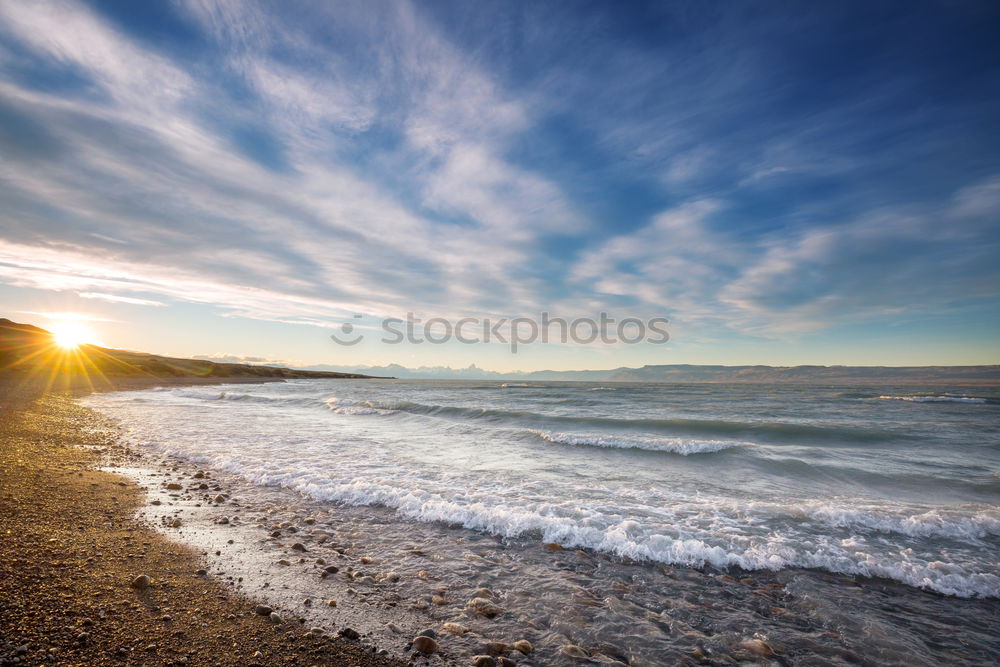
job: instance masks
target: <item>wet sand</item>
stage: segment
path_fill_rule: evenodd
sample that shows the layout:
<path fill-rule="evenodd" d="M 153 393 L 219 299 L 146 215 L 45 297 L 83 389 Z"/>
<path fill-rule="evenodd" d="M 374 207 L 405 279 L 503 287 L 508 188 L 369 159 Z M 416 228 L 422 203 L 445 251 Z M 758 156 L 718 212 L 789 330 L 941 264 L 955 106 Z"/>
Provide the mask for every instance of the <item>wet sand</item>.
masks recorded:
<path fill-rule="evenodd" d="M 71 401 L 72 395 L 89 389 L 85 383 L 65 383 L 57 390 L 46 390 L 43 383 L 7 376 L 0 383 L 0 664 L 124 665 L 387 665 L 405 664 L 377 654 L 378 648 L 346 628 L 315 634 L 297 618 L 271 618 L 257 614 L 256 601 L 229 591 L 221 582 L 204 576 L 201 554 L 169 540 L 136 517 L 144 502 L 146 493 L 124 477 L 95 469 L 102 461 L 97 450 L 126 462 L 131 454 L 116 441 L 114 425 Z M 188 384 L 183 380 L 132 378 L 100 389 L 131 388 L 173 383 Z"/>

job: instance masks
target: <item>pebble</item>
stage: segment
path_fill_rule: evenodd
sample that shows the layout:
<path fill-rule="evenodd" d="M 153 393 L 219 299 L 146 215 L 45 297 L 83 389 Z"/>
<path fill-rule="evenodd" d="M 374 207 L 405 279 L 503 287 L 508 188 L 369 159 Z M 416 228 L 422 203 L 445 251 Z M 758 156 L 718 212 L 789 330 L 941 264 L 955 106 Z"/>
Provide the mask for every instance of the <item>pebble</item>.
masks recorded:
<path fill-rule="evenodd" d="M 775 655 L 774 649 L 765 641 L 758 639 L 749 639 L 739 642 L 738 646 L 743 649 L 753 654 L 760 656 L 771 656 Z"/>
<path fill-rule="evenodd" d="M 289 566 L 292 564 L 286 559 L 281 559 L 277 561 L 277 565 Z"/>
<path fill-rule="evenodd" d="M 294 543 L 291 547 L 291 549 L 296 551 L 303 552 L 307 551 L 306 547 L 303 544 L 299 543 Z"/>
<path fill-rule="evenodd" d="M 439 595 L 434 595 L 431 599 L 431 603 L 437 605 L 442 606 L 448 604 L 447 599 Z"/>
<path fill-rule="evenodd" d="M 497 667 L 497 662 L 492 656 L 484 655 L 477 655 L 472 658 L 472 663 L 473 667 Z"/>
<path fill-rule="evenodd" d="M 201 576 L 206 576 L 208 573 L 206 569 L 200 569 L 196 571 L 196 575 Z"/>
<path fill-rule="evenodd" d="M 132 580 L 130 586 L 138 590 L 144 590 L 148 588 L 151 584 L 151 578 L 147 575 L 143 574 L 136 577 Z"/>
<path fill-rule="evenodd" d="M 430 637 L 428 638 L 437 639 L 437 633 L 432 629 L 428 628 L 420 632 L 418 636 Z"/>
<path fill-rule="evenodd" d="M 469 601 L 466 606 L 467 610 L 473 613 L 484 616 L 491 619 L 501 614 L 503 610 L 497 605 L 487 599 L 477 597 Z"/>
<path fill-rule="evenodd" d="M 398 626 L 395 624 L 390 622 L 386 624 L 386 628 L 393 632 L 397 634 L 402 633 L 402 629 Z"/>
<path fill-rule="evenodd" d="M 474 596 L 475 597 L 490 599 L 494 599 L 495 597 L 494 593 L 490 589 L 486 588 L 480 588 L 475 591 Z"/>
<path fill-rule="evenodd" d="M 511 647 L 502 642 L 492 641 L 484 644 L 482 648 L 483 653 L 494 656 L 499 656 L 510 652 Z"/>
<path fill-rule="evenodd" d="M 419 635 L 413 638 L 412 643 L 413 648 L 423 654 L 431 654 L 439 650 L 439 645 L 433 638 L 423 635 Z"/>
<path fill-rule="evenodd" d="M 531 653 L 533 650 L 533 645 L 527 640 L 523 640 L 514 641 L 513 648 L 521 653 L 526 655 Z"/>
<path fill-rule="evenodd" d="M 223 503 L 225 499 L 223 495 L 219 494 L 213 499 L 215 503 L 219 504 Z"/>
<path fill-rule="evenodd" d="M 338 566 L 331 565 L 324 568 L 324 572 L 331 574 L 336 574 L 339 570 Z"/>
<path fill-rule="evenodd" d="M 327 601 L 327 605 L 331 607 L 336 607 L 337 605 L 337 601 L 332 599 Z"/>
<path fill-rule="evenodd" d="M 272 611 L 269 615 L 269 619 L 271 623 L 276 624 L 281 624 L 283 621 L 282 617 L 276 612 Z"/>
<path fill-rule="evenodd" d="M 182 523 L 181 519 L 177 518 L 176 518 L 170 523 L 170 527 L 177 528 L 181 527 Z"/>
<path fill-rule="evenodd" d="M 351 640 L 355 640 L 359 639 L 360 635 L 357 631 L 351 628 L 345 627 L 338 631 L 338 635 L 347 639 Z"/>
<path fill-rule="evenodd" d="M 452 634 L 460 636 L 465 634 L 469 632 L 469 629 L 457 623 L 452 622 L 448 622 L 443 624 L 442 628 L 443 630 Z"/>
<path fill-rule="evenodd" d="M 182 490 L 183 488 L 181 484 L 177 483 L 168 483 L 165 487 L 169 490 Z"/>
<path fill-rule="evenodd" d="M 266 605 L 258 605 L 255 609 L 255 613 L 262 616 L 270 616 L 273 610 L 272 608 Z"/>
<path fill-rule="evenodd" d="M 578 658 L 588 658 L 589 656 L 587 652 L 579 646 L 569 644 L 571 645 L 564 645 L 559 649 L 561 654 L 569 657 Z"/>
<path fill-rule="evenodd" d="M 218 523 L 223 525 L 231 523 L 228 517 L 222 517 L 218 519 Z"/>

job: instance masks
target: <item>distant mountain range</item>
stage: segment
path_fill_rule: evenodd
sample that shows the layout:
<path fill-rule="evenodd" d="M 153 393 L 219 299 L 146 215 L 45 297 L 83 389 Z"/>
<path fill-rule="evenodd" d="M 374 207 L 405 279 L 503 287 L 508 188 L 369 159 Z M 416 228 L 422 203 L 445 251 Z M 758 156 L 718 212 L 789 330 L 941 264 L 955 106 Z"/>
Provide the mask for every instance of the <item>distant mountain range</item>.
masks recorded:
<path fill-rule="evenodd" d="M 1000 384 L 1000 365 L 966 366 L 885 367 L 849 366 L 801 366 L 783 367 L 759 365 L 747 366 L 700 365 L 677 364 L 673 365 L 648 365 L 637 368 L 621 367 L 608 370 L 544 371 L 503 373 L 481 369 L 475 365 L 458 369 L 442 366 L 411 368 L 393 364 L 385 366 L 342 366 L 320 365 L 307 367 L 311 370 L 347 372 L 415 379 L 516 380 L 618 382 L 767 383 L 829 384 Z"/>

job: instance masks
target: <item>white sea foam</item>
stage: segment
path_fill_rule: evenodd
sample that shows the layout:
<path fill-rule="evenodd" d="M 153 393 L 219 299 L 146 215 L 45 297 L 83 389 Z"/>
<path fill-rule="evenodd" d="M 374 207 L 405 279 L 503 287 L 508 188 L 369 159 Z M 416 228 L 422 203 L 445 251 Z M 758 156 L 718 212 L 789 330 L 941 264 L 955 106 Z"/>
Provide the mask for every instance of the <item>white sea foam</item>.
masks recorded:
<path fill-rule="evenodd" d="M 1000 509 L 984 503 L 920 506 L 879 496 L 857 497 L 855 485 L 840 486 L 842 497 L 805 487 L 786 473 L 753 487 L 752 476 L 768 474 L 755 452 L 767 452 L 767 445 L 748 447 L 745 456 L 694 457 L 684 461 L 661 456 L 662 464 L 606 469 L 585 447 L 640 449 L 688 455 L 751 445 L 739 440 L 710 440 L 624 432 L 606 433 L 536 430 L 530 439 L 522 427 L 411 418 L 405 413 L 417 391 L 384 392 L 359 384 L 353 394 L 343 385 L 336 385 L 337 398 L 328 397 L 333 384 L 317 391 L 295 387 L 196 389 L 92 395 L 85 402 L 121 419 L 139 445 L 238 475 L 251 484 L 285 488 L 319 500 L 362 506 L 380 505 L 394 509 L 402 520 L 454 524 L 507 537 L 537 537 L 544 541 L 670 564 L 776 570 L 791 567 L 820 568 L 839 573 L 884 577 L 949 595 L 1000 597 L 1000 573 L 995 556 L 1000 530 Z M 509 403 L 487 404 L 439 390 L 425 402 L 454 409 L 522 409 L 526 394 L 504 398 L 501 391 L 490 393 Z M 720 477 L 727 467 L 739 466 L 746 484 L 735 489 Z M 693 487 L 676 474 L 687 469 L 707 471 Z M 614 401 L 623 413 L 635 414 L 633 406 L 611 394 L 599 400 Z M 352 415 L 395 415 L 394 406 L 404 412 L 391 419 L 362 419 Z M 286 409 L 302 404 L 329 409 Z M 897 465 L 890 454 L 879 465 Z M 852 449 L 837 456 L 856 456 Z"/>
<path fill-rule="evenodd" d="M 531 432 L 548 442 L 567 445 L 623 449 L 636 449 L 674 453 L 684 455 L 715 452 L 736 447 L 748 446 L 753 443 L 742 441 L 693 439 L 688 438 L 632 435 L 585 434 L 532 430 Z"/>
<path fill-rule="evenodd" d="M 920 403 L 960 403 L 983 404 L 988 401 L 983 398 L 960 396 L 943 395 L 937 396 L 904 396 L 882 395 L 877 398 L 884 400 L 891 400 Z"/>

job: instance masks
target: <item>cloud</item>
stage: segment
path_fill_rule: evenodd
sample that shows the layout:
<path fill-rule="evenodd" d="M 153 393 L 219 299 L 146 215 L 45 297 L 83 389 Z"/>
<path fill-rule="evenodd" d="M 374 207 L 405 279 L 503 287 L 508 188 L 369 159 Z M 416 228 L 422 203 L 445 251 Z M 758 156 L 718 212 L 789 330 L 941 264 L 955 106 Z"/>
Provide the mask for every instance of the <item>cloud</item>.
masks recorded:
<path fill-rule="evenodd" d="M 609 308 L 675 316 L 709 330 L 728 329 L 775 335 L 892 313 L 956 309 L 956 293 L 986 304 L 995 298 L 995 212 L 1000 197 L 992 133 L 975 131 L 994 106 L 974 96 L 917 104 L 936 83 L 932 70 L 907 69 L 906 41 L 878 44 L 877 56 L 840 66 L 834 31 L 841 9 L 753 16 L 673 4 L 649 13 L 645 32 L 609 9 L 579 12 L 540 3 L 483 7 L 467 14 L 410 2 L 317 3 L 290 11 L 268 3 L 191 1 L 171 5 L 199 48 L 171 48 L 79 2 L 11 0 L 0 4 L 0 146 L 8 158 L 0 163 L 0 279 L 8 285 L 78 293 L 84 298 L 153 307 L 177 301 L 211 305 L 227 316 L 332 326 L 351 314 L 396 315 L 413 310 L 448 317 L 564 311 L 587 316 Z M 875 32 L 901 29 L 891 20 Z"/>
<path fill-rule="evenodd" d="M 158 307 L 167 305 L 161 301 L 117 295 L 92 292 L 80 292 L 79 295 L 82 298 L 100 300 L 115 303 L 121 303 L 133 305 Z"/>

